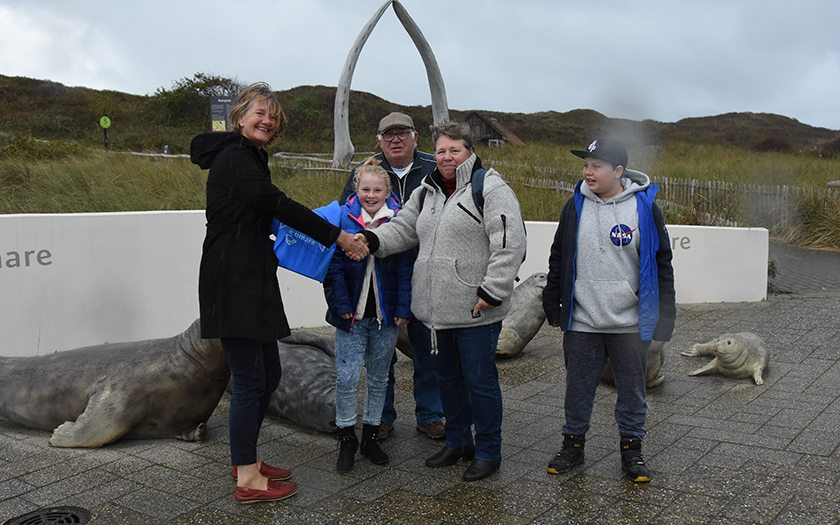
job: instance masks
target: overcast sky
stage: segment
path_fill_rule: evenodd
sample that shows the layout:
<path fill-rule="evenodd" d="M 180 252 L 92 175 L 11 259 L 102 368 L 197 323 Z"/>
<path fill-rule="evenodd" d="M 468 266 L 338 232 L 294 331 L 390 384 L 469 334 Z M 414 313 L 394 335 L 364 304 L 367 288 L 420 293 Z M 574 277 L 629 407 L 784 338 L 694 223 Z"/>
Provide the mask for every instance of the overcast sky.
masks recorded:
<path fill-rule="evenodd" d="M 735 112 L 776 113 L 813 125 L 840 131 L 840 1 L 832 0 L 573 1 L 555 0 L 400 0 L 430 43 L 442 71 L 450 109 L 530 113 L 551 110 L 594 109 L 610 117 L 671 122 L 684 118 Z M 249 2 L 156 0 L 0 0 L 0 74 L 52 80 L 67 85 L 147 95 L 198 72 L 234 78 L 245 83 L 265 81 L 278 91 L 302 85 L 336 86 L 352 43 L 384 0 L 253 0 Z M 390 7 L 364 47 L 351 87 L 406 106 L 431 104 L 423 61 Z"/>

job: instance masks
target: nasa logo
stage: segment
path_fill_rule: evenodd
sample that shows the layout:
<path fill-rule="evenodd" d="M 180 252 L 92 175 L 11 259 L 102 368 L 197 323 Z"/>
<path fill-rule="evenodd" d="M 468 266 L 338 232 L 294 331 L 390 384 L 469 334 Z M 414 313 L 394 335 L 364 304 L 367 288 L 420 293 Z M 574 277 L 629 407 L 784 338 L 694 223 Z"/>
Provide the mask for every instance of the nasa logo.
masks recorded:
<path fill-rule="evenodd" d="M 632 242 L 635 229 L 630 229 L 630 227 L 624 224 L 618 224 L 612 228 L 610 235 L 610 239 L 613 244 L 620 247 L 627 246 Z"/>

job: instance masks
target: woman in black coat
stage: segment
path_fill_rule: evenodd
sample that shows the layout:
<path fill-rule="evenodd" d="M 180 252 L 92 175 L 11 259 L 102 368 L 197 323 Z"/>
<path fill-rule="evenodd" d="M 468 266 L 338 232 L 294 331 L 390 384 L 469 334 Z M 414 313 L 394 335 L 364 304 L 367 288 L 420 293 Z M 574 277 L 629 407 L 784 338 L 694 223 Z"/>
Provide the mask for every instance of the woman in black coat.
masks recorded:
<path fill-rule="evenodd" d="M 273 250 L 270 226 L 274 218 L 308 235 L 326 246 L 336 243 L 352 257 L 361 258 L 368 254 L 362 243 L 287 196 L 271 183 L 267 154 L 263 148 L 282 134 L 288 121 L 268 84 L 256 83 L 242 91 L 233 105 L 230 116 L 233 132 L 200 134 L 191 143 L 191 160 L 209 172 L 207 184 L 207 227 L 200 268 L 199 295 L 202 338 L 220 338 L 234 382 L 229 418 L 232 474 L 237 480 L 235 499 L 242 503 L 279 500 L 292 495 L 298 490 L 295 483 L 276 483 L 292 476 L 288 470 L 272 467 L 260 461 L 256 453 L 257 438 L 271 395 L 279 384 L 281 371 L 276 340 L 290 334 L 276 276 L 278 262 Z"/>

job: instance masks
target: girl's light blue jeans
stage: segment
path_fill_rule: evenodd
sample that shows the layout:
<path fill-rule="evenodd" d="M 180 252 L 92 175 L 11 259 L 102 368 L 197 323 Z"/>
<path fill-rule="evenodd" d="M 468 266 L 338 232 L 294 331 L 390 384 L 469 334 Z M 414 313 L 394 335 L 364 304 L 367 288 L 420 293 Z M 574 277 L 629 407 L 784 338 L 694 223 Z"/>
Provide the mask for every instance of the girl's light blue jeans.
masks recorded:
<path fill-rule="evenodd" d="M 366 366 L 366 389 L 363 418 L 363 424 L 379 426 L 385 399 L 390 363 L 393 356 L 398 335 L 397 325 L 381 326 L 375 318 L 355 320 L 350 333 L 337 328 L 335 340 L 336 368 L 336 424 L 339 429 L 354 426 L 357 420 L 358 391 L 361 377 L 362 366 Z"/>

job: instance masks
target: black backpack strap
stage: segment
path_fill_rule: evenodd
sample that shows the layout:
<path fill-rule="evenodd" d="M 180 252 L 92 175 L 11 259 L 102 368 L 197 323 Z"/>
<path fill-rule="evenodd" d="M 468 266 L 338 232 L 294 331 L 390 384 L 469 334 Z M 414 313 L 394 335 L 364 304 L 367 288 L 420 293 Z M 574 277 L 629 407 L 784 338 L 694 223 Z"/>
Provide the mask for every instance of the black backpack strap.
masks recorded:
<path fill-rule="evenodd" d="M 422 210 L 427 192 L 427 188 L 423 186 L 420 190 L 418 197 L 419 198 L 418 209 L 419 211 L 423 211 Z"/>
<path fill-rule="evenodd" d="M 472 173 L 471 180 L 472 196 L 474 204 L 480 215 L 483 217 L 484 198 L 483 194 L 484 180 L 487 170 L 483 168 L 479 168 Z"/>

